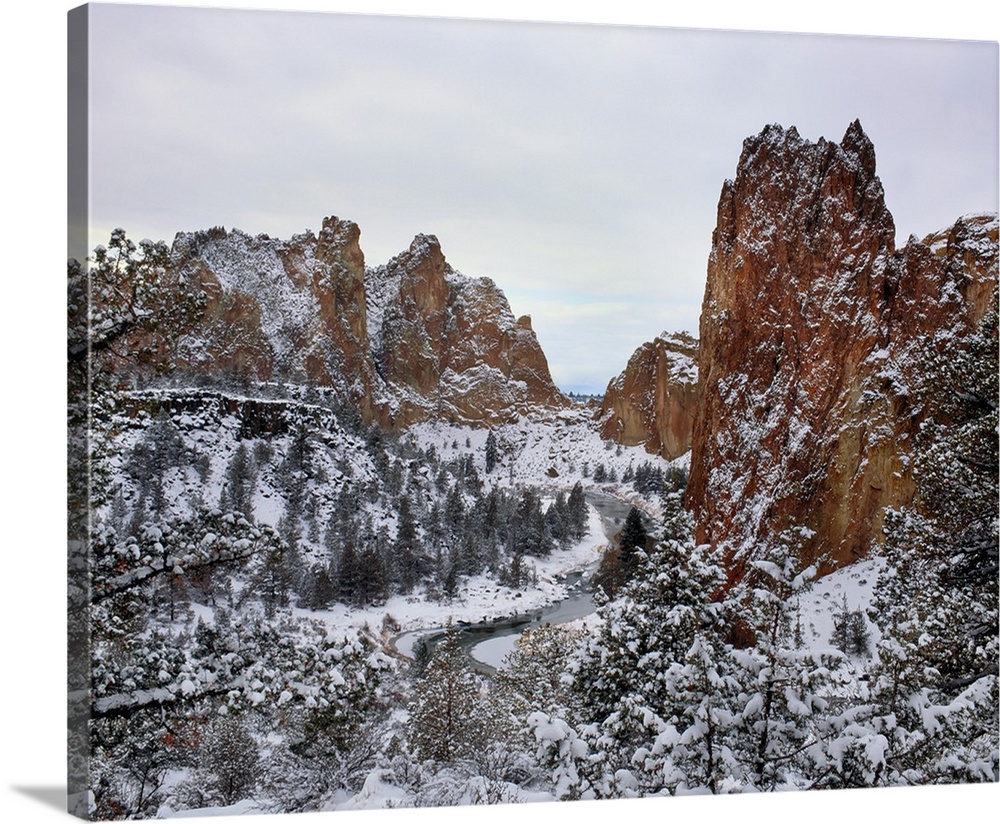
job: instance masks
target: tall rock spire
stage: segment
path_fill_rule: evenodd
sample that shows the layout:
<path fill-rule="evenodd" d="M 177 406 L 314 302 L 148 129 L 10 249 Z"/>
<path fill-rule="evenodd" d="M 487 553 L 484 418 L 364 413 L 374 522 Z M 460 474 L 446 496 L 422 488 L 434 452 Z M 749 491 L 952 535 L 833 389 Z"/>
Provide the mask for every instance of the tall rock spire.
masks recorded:
<path fill-rule="evenodd" d="M 897 253 L 894 222 L 886 207 L 871 142 L 856 120 L 840 143 L 804 141 L 795 130 L 772 125 L 745 141 L 735 178 L 722 186 L 701 318 L 699 404 L 694 426 L 688 505 L 695 517 L 697 538 L 722 547 L 737 578 L 745 564 L 789 530 L 795 530 L 805 560 L 824 560 L 829 568 L 863 556 L 880 539 L 884 509 L 912 500 L 911 450 L 919 418 L 911 393 L 919 370 L 919 348 L 931 342 L 938 330 L 967 331 L 981 316 L 996 284 L 996 218 L 987 218 L 964 231 L 980 238 L 993 266 L 955 244 L 931 247 L 914 240 Z M 970 278 L 980 285 L 958 287 Z"/>

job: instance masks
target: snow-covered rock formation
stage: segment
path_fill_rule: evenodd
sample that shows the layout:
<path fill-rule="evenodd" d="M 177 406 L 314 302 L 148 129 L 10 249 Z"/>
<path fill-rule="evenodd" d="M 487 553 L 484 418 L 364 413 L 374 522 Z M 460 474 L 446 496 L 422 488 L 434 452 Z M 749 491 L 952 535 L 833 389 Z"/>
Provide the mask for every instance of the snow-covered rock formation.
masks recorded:
<path fill-rule="evenodd" d="M 504 294 L 491 279 L 466 277 L 449 266 L 434 235 L 417 235 L 409 249 L 382 266 L 366 268 L 357 224 L 335 217 L 325 218 L 319 236 L 307 231 L 286 241 L 219 229 L 177 235 L 172 248 L 172 263 L 179 276 L 197 285 L 208 297 L 203 320 L 176 340 L 173 352 L 163 354 L 181 371 L 249 381 L 271 379 L 336 388 L 344 402 L 357 406 L 363 419 L 395 430 L 428 419 L 485 425 L 511 421 L 535 411 L 565 408 L 569 403 L 552 381 L 547 362 L 527 317 L 515 319 Z"/>
<path fill-rule="evenodd" d="M 734 180 L 725 182 L 719 202 L 700 325 L 699 406 L 695 417 L 688 503 L 695 516 L 697 539 L 723 548 L 734 576 L 768 544 L 795 528 L 804 559 L 822 559 L 827 570 L 864 556 L 880 540 L 884 510 L 911 502 L 914 492 L 911 457 L 922 413 L 915 391 L 927 353 L 957 346 L 983 316 L 995 295 L 997 279 L 997 215 L 963 217 L 950 229 L 895 249 L 895 225 L 885 203 L 872 143 L 855 120 L 841 142 L 808 142 L 793 129 L 771 126 L 745 141 Z"/>
<path fill-rule="evenodd" d="M 644 343 L 633 353 L 625 369 L 608 383 L 598 415 L 602 436 L 628 446 L 643 444 L 648 451 L 672 460 L 690 451 L 693 423 L 698 397 L 698 341 L 685 332 L 673 333 L 664 332 L 652 341 Z"/>

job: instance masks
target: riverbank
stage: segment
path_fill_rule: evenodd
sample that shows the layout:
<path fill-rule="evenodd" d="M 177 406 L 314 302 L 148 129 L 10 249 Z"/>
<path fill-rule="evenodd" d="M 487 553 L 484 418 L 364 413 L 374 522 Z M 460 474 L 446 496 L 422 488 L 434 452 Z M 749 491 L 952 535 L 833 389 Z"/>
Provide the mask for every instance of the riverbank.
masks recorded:
<path fill-rule="evenodd" d="M 450 619 L 458 633 L 458 643 L 474 668 L 490 676 L 501 666 L 524 632 L 544 624 L 557 624 L 580 620 L 591 615 L 595 610 L 590 577 L 598 565 L 598 560 L 593 560 L 585 567 L 558 577 L 556 581 L 564 587 L 565 595 L 543 608 L 530 608 L 526 601 L 518 605 L 518 609 L 500 618 L 493 617 L 475 621 Z M 599 557 L 604 548 L 615 542 L 631 506 L 629 502 L 609 493 L 591 489 L 586 492 L 591 537 L 598 526 L 605 539 L 602 546 L 597 547 Z M 402 657 L 414 658 L 417 645 L 423 643 L 429 655 L 448 632 L 445 624 L 402 632 L 390 639 L 389 646 Z M 644 520 L 650 520 L 648 514 L 644 514 Z"/>
<path fill-rule="evenodd" d="M 325 623 L 332 635 L 366 631 L 380 639 L 388 651 L 409 657 L 413 650 L 392 647 L 391 639 L 418 630 L 431 630 L 445 626 L 448 622 L 474 624 L 509 618 L 514 615 L 542 609 L 566 598 L 569 594 L 566 577 L 596 566 L 607 544 L 602 517 L 593 505 L 588 504 L 588 533 L 581 541 L 567 548 L 554 550 L 547 558 L 526 558 L 528 570 L 536 582 L 519 591 L 499 584 L 494 578 L 477 576 L 467 580 L 452 600 L 429 600 L 422 591 L 390 598 L 384 604 L 357 609 L 339 603 L 329 609 L 314 611 L 295 608 L 295 614 Z"/>

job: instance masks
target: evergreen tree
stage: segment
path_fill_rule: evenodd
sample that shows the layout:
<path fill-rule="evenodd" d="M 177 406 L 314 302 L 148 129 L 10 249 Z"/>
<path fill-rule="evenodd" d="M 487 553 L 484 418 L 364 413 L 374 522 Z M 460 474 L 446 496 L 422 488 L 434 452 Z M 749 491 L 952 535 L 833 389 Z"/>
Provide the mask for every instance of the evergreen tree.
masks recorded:
<path fill-rule="evenodd" d="M 850 609 L 846 595 L 844 595 L 841 610 L 834 616 L 834 627 L 830 642 L 833 646 L 850 655 L 866 655 L 870 650 L 870 635 L 865 618 L 859 609 Z"/>
<path fill-rule="evenodd" d="M 564 546 L 570 542 L 570 529 L 568 503 L 564 492 L 559 492 L 553 502 L 545 512 L 545 521 L 554 542 L 560 546 Z"/>
<path fill-rule="evenodd" d="M 485 451 L 485 469 L 487 474 L 492 473 L 497 463 L 498 458 L 497 451 L 497 444 L 496 437 L 492 429 L 487 436 Z"/>
<path fill-rule="evenodd" d="M 396 565 L 396 573 L 400 588 L 403 593 L 408 593 L 413 589 L 420 577 L 422 571 L 419 553 L 420 549 L 416 529 L 416 525 L 408 498 L 404 495 L 399 502 L 396 544 L 397 548 Z"/>
<path fill-rule="evenodd" d="M 337 600 L 345 604 L 354 605 L 363 597 L 360 595 L 363 578 L 363 572 L 358 554 L 353 543 L 346 543 L 337 564 L 337 575 L 336 584 Z"/>
<path fill-rule="evenodd" d="M 998 579 L 997 313 L 995 303 L 977 331 L 965 341 L 949 340 L 944 355 L 931 350 L 925 380 L 918 393 L 928 416 L 918 439 L 914 474 L 918 492 L 918 507 L 886 513 L 886 568 L 875 591 L 871 614 L 881 631 L 871 678 L 872 717 L 868 725 L 886 740 L 879 759 L 864 761 L 859 776 L 863 783 L 997 780 Z"/>
<path fill-rule="evenodd" d="M 667 539 L 658 544 L 649 556 L 643 550 L 636 553 L 637 571 L 621 592 L 622 597 L 603 606 L 598 612 L 601 618 L 600 633 L 585 659 L 579 684 L 591 718 L 604 719 L 611 715 L 623 699 L 648 708 L 661 717 L 669 717 L 673 713 L 664 690 L 663 674 L 672 663 L 683 660 L 697 637 L 719 630 L 720 606 L 711 600 L 724 578 L 719 560 L 705 547 L 694 547 L 690 541 Z"/>
<path fill-rule="evenodd" d="M 588 518 L 586 501 L 582 485 L 578 480 L 572 488 L 567 501 L 567 506 L 569 526 L 569 533 L 572 539 L 578 541 L 586 535 Z"/>
<path fill-rule="evenodd" d="M 231 805 L 241 799 L 249 797 L 260 774 L 260 748 L 238 717 L 226 715 L 215 719 L 210 728 L 202 752 L 202 765 L 209 774 L 223 806 Z"/>
<path fill-rule="evenodd" d="M 416 684 L 410 710 L 410 738 L 419 757 L 445 763 L 450 763 L 468 755 L 483 743 L 477 719 L 480 690 L 479 684 L 458 642 L 458 635 L 452 629 L 436 647 L 434 655 L 421 678 Z"/>
<path fill-rule="evenodd" d="M 368 544 L 360 553 L 357 560 L 357 584 L 355 592 L 354 603 L 359 606 L 380 603 L 385 599 L 387 592 L 387 585 L 385 572 L 381 557 L 375 544 Z"/>
<path fill-rule="evenodd" d="M 842 604 L 840 609 L 834 617 L 834 625 L 833 632 L 829 640 L 830 644 L 840 650 L 847 653 L 849 644 L 848 637 L 851 618 L 851 611 L 849 607 L 846 594 L 842 597 Z"/>
<path fill-rule="evenodd" d="M 444 521 L 450 537 L 453 543 L 463 534 L 466 516 L 466 507 L 459 487 L 457 483 L 450 491 L 446 500 L 444 514 Z"/>
<path fill-rule="evenodd" d="M 73 259 L 69 266 L 71 287 L 78 286 L 81 294 L 69 304 L 78 310 L 70 313 L 68 364 L 72 375 L 82 367 L 89 368 L 95 387 L 106 385 L 111 374 L 143 371 L 166 372 L 174 367 L 173 357 L 178 341 L 203 316 L 207 298 L 202 290 L 178 275 L 171 266 L 170 249 L 165 243 L 146 240 L 137 243 L 128 238 L 124 229 L 117 228 L 112 231 L 108 244 L 97 247 L 85 268 Z"/>
<path fill-rule="evenodd" d="M 337 597 L 337 588 L 327 566 L 322 564 L 315 564 L 308 573 L 304 575 L 300 589 L 299 604 L 304 607 L 311 610 L 320 610 L 327 609 Z"/>
<path fill-rule="evenodd" d="M 575 664 L 573 660 L 583 639 L 583 631 L 562 625 L 545 624 L 521 634 L 515 647 L 508 655 L 495 677 L 495 682 L 504 693 L 515 715 L 522 718 L 532 711 L 542 710 L 548 713 L 574 714 L 578 700 L 572 691 L 567 674 Z"/>
<path fill-rule="evenodd" d="M 650 555 L 638 551 L 639 569 L 619 598 L 600 607 L 601 626 L 572 669 L 576 711 L 535 713 L 528 719 L 540 743 L 542 762 L 551 769 L 559 797 L 613 797 L 659 792 L 665 788 L 712 789 L 726 769 L 722 756 L 728 750 L 722 729 L 728 730 L 733 707 L 724 697 L 736 691 L 725 672 L 722 638 L 722 606 L 710 599 L 724 577 L 719 559 L 705 546 L 696 548 L 687 540 L 667 539 L 658 544 Z"/>
<path fill-rule="evenodd" d="M 639 510 L 633 506 L 628 513 L 620 537 L 619 543 L 621 552 L 620 561 L 622 568 L 622 574 L 625 580 L 630 579 L 635 570 L 637 551 L 645 551 L 648 536 Z"/>
<path fill-rule="evenodd" d="M 801 569 L 797 560 L 800 531 L 793 528 L 785 531 L 766 559 L 755 561 L 740 589 L 747 593 L 732 608 L 737 614 L 737 621 L 752 641 L 731 650 L 732 676 L 740 687 L 731 708 L 733 719 L 728 740 L 743 781 L 761 791 L 771 791 L 793 786 L 796 776 L 815 774 L 814 751 L 822 748 L 818 731 L 829 723 L 826 715 L 829 705 L 826 697 L 836 671 L 845 664 L 843 656 L 830 650 L 797 649 L 794 639 L 794 611 L 800 594 L 810 586 L 816 567 Z"/>
<path fill-rule="evenodd" d="M 226 472 L 226 480 L 230 506 L 241 513 L 252 521 L 253 501 L 253 495 L 256 482 L 255 473 L 251 461 L 250 453 L 245 444 L 241 442 L 233 455 Z"/>

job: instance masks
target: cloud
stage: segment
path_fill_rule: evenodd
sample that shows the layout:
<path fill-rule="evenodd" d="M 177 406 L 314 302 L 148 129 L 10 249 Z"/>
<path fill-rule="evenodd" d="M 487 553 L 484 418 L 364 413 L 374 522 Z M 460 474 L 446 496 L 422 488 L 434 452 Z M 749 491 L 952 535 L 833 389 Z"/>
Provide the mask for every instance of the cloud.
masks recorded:
<path fill-rule="evenodd" d="M 743 140 L 771 122 L 796 126 L 804 137 L 837 140 L 858 116 L 875 143 L 883 184 L 902 236 L 943 228 L 961 213 L 997 208 L 996 45 L 936 41 L 314 14 L 96 5 L 91 20 L 101 46 L 93 51 L 92 218 L 97 236 L 118 224 L 137 234 L 170 239 L 175 231 L 223 225 L 285 238 L 334 214 L 358 221 L 368 262 L 380 263 L 406 247 L 415 232 L 435 232 L 452 264 L 470 276 L 490 276 L 506 291 L 516 312 L 531 314 L 558 379 L 600 385 L 622 368 L 632 349 L 664 328 L 696 329 L 719 188 L 735 170 Z"/>

